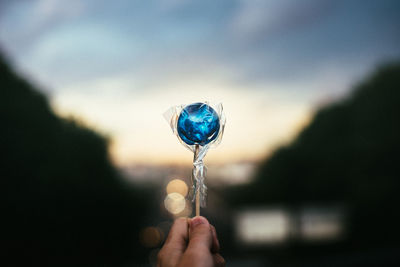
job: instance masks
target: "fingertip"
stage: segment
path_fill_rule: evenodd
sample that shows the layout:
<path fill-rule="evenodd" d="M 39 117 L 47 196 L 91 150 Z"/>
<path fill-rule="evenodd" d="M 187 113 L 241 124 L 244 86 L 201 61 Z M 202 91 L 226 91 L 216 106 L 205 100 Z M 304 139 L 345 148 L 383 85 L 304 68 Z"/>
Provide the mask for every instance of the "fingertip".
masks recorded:
<path fill-rule="evenodd" d="M 197 216 L 191 219 L 190 220 L 190 227 L 193 228 L 194 228 L 199 225 L 205 224 L 209 224 L 208 220 L 205 217 L 201 216 Z"/>
<path fill-rule="evenodd" d="M 212 233 L 210 225 L 207 219 L 201 216 L 196 216 L 190 220 L 189 230 L 189 241 L 188 248 L 204 249 L 211 250 L 212 244 Z"/>
<path fill-rule="evenodd" d="M 176 218 L 174 222 L 174 225 L 179 225 L 180 227 L 185 226 L 189 227 L 189 218 L 185 217 L 178 217 L 180 218 Z"/>
<path fill-rule="evenodd" d="M 168 243 L 172 242 L 186 244 L 186 243 L 188 239 L 188 223 L 187 218 L 182 217 L 175 219 L 175 220 L 169 232 L 168 237 L 165 243 Z"/>

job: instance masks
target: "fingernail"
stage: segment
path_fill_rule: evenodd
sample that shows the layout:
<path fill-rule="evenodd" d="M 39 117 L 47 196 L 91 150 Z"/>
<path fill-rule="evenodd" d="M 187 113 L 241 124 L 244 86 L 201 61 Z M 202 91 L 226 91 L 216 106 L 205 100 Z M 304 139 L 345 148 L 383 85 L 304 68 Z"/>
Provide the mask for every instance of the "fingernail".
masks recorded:
<path fill-rule="evenodd" d="M 192 219 L 191 220 L 191 227 L 193 227 L 193 228 L 197 226 L 198 225 L 202 224 L 206 224 L 207 222 L 207 220 L 203 217 L 196 217 Z"/>

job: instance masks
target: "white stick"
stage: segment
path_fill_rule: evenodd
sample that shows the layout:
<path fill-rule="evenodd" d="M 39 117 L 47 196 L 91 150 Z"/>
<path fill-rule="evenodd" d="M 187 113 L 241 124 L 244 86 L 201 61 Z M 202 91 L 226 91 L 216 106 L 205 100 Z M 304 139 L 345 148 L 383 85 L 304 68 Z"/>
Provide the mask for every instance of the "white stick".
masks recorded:
<path fill-rule="evenodd" d="M 200 216 L 200 188 L 198 183 L 196 187 L 196 193 L 195 191 L 196 196 L 195 201 L 196 212 L 196 216 Z M 199 152 L 199 145 L 196 145 L 195 147 L 194 156 L 194 160 L 196 159 Z"/>

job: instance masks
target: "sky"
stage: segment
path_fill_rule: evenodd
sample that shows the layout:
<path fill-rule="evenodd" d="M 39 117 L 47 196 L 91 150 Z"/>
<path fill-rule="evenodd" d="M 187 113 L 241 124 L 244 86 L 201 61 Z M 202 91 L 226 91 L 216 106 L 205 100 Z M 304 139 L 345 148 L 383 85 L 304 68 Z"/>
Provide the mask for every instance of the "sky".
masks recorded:
<path fill-rule="evenodd" d="M 351 88 L 382 63 L 400 59 L 400 2 L 396 0 L 325 0 L 263 0 L 206 0 L 202 1 L 168 0 L 151 1 L 105 0 L 70 1 L 54 0 L 26 0 L 8 1 L 0 0 L 0 47 L 18 71 L 37 85 L 47 94 L 55 111 L 63 117 L 73 117 L 111 138 L 111 152 L 114 162 L 121 166 L 136 164 L 190 163 L 192 157 L 172 133 L 162 114 L 172 106 L 202 101 L 223 102 L 227 123 L 222 143 L 207 154 L 206 161 L 218 163 L 260 160 L 271 154 L 277 147 L 290 141 L 310 121 L 315 110 L 322 105 L 346 95 Z"/>

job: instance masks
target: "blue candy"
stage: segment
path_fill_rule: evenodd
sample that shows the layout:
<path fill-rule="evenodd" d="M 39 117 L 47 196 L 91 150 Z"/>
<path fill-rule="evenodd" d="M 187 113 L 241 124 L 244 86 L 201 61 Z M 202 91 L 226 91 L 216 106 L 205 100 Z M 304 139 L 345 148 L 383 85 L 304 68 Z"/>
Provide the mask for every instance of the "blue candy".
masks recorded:
<path fill-rule="evenodd" d="M 177 127 L 178 133 L 180 137 L 186 144 L 191 145 L 199 145 L 204 146 L 217 138 L 220 128 L 220 124 L 219 117 L 215 110 L 207 104 L 203 103 L 195 103 L 186 106 L 181 112 L 178 119 Z"/>

